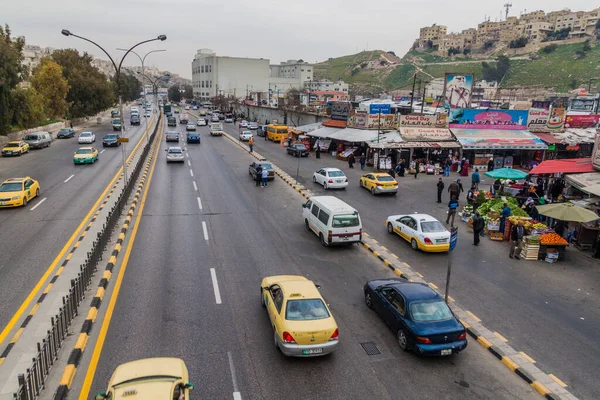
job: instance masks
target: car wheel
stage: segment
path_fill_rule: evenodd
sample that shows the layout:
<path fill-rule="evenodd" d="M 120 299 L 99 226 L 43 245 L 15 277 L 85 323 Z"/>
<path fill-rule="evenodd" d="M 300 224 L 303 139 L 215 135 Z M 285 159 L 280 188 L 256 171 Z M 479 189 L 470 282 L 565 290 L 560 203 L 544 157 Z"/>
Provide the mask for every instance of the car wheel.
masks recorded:
<path fill-rule="evenodd" d="M 328 190 L 328 186 L 326 182 L 324 182 L 323 185 L 324 190 Z"/>
<path fill-rule="evenodd" d="M 23 155 L 23 151 L 20 151 L 18 155 L 19 157 Z"/>
<path fill-rule="evenodd" d="M 370 191 L 372 195 L 375 195 L 376 194 L 375 189 L 373 186 Z"/>
<path fill-rule="evenodd" d="M 404 331 L 405 330 L 400 329 L 397 333 L 397 341 L 400 348 L 405 351 L 408 351 L 408 348 L 407 337 Z"/>
<path fill-rule="evenodd" d="M 38 197 L 39 197 L 40 192 L 39 189 L 40 188 L 36 189 L 36 193 L 35 196 Z"/>
<path fill-rule="evenodd" d="M 373 304 L 372 299 L 369 293 L 365 292 L 365 302 L 366 306 L 370 309 L 373 309 Z"/>
<path fill-rule="evenodd" d="M 261 289 L 261 303 L 262 307 L 266 307 L 265 301 L 264 299 L 264 295 L 262 287 Z"/>
<path fill-rule="evenodd" d="M 305 220 L 305 229 L 310 232 L 311 231 L 308 220 L 306 218 Z"/>
<path fill-rule="evenodd" d="M 359 180 L 359 186 L 360 188 L 364 188 L 363 183 L 363 181 L 361 180 Z"/>
<path fill-rule="evenodd" d="M 388 223 L 387 226 L 388 233 L 392 234 L 394 233 L 393 228 L 393 227 L 392 223 Z"/>
<path fill-rule="evenodd" d="M 417 241 L 413 238 L 412 240 L 411 238 L 411 245 L 412 249 L 416 251 L 417 249 L 418 251 L 418 245 Z"/>
<path fill-rule="evenodd" d="M 274 344 L 276 349 L 279 349 L 279 345 L 278 336 L 276 331 L 274 328 Z"/>
<path fill-rule="evenodd" d="M 24 196 L 22 206 L 25 207 L 27 205 L 28 201 L 26 196 Z"/>
<path fill-rule="evenodd" d="M 319 233 L 319 238 L 321 243 L 324 247 L 328 247 L 329 245 L 325 240 L 323 234 L 321 233 Z"/>
<path fill-rule="evenodd" d="M 317 183 L 317 180 L 315 176 L 313 176 L 312 181 L 313 179 L 313 183 Z"/>

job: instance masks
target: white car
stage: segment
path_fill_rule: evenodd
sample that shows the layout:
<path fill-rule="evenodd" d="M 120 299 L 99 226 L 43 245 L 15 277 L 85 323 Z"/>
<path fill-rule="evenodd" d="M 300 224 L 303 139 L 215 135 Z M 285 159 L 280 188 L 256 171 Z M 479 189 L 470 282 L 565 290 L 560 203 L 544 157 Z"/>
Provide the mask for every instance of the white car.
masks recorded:
<path fill-rule="evenodd" d="M 174 162 L 179 162 L 183 163 L 184 161 L 183 149 L 180 147 L 176 146 L 172 146 L 164 150 L 168 152 L 167 153 L 166 159 L 167 163 Z"/>
<path fill-rule="evenodd" d="M 233 123 L 233 118 L 229 117 L 226 117 L 224 121 L 226 123 Z"/>
<path fill-rule="evenodd" d="M 246 130 L 239 133 L 239 140 L 242 141 L 249 141 L 253 136 L 252 132 Z"/>
<path fill-rule="evenodd" d="M 207 124 L 206 125 L 206 120 L 203 118 L 201 118 L 197 120 L 197 125 L 200 126 L 206 126 Z"/>
<path fill-rule="evenodd" d="M 95 139 L 95 134 L 92 132 L 87 131 L 85 132 L 81 132 L 78 137 L 78 143 L 81 144 L 90 144 L 95 142 L 96 138 Z"/>
<path fill-rule="evenodd" d="M 193 105 L 192 110 L 198 110 L 198 106 L 194 106 Z"/>
<path fill-rule="evenodd" d="M 348 179 L 344 173 L 340 169 L 336 168 L 321 168 L 313 174 L 313 182 L 317 183 L 323 186 L 324 189 L 336 188 L 337 189 L 344 189 L 348 187 Z"/>
<path fill-rule="evenodd" d="M 196 125 L 192 123 L 188 123 L 186 126 L 186 131 L 196 131 Z"/>
<path fill-rule="evenodd" d="M 386 226 L 390 234 L 397 234 L 409 242 L 414 250 L 421 250 L 427 252 L 445 252 L 449 251 L 450 241 L 450 233 L 441 222 L 429 215 L 416 213 L 414 214 L 406 214 L 389 216 L 386 221 Z"/>
<path fill-rule="evenodd" d="M 259 125 L 258 126 L 258 122 L 249 122 L 248 125 L 248 129 L 255 130 L 257 130 Z"/>
<path fill-rule="evenodd" d="M 219 117 L 217 116 L 212 116 L 211 121 L 212 122 L 219 122 Z"/>
<path fill-rule="evenodd" d="M 144 117 L 150 117 L 151 115 L 150 111 L 147 111 L 144 113 Z"/>
<path fill-rule="evenodd" d="M 240 123 L 240 127 L 243 128 L 248 128 L 248 122 L 246 120 L 242 120 Z"/>

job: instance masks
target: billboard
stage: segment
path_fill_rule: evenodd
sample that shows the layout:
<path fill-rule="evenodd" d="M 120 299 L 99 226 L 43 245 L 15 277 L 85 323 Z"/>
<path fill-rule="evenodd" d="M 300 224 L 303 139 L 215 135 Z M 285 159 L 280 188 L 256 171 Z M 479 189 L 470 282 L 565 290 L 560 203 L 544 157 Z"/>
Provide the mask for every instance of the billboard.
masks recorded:
<path fill-rule="evenodd" d="M 532 100 L 532 104 L 531 108 L 538 109 L 542 109 L 549 110 L 552 103 L 552 101 L 545 101 L 547 100 L 542 101 L 536 100 Z"/>
<path fill-rule="evenodd" d="M 360 129 L 367 129 L 369 120 L 369 114 L 364 111 L 359 111 L 352 109 L 349 117 L 347 126 L 350 127 Z"/>
<path fill-rule="evenodd" d="M 441 128 L 448 128 L 448 121 L 446 113 L 441 113 L 436 115 L 411 114 L 405 115 L 400 115 L 399 120 L 398 127 L 418 127 Z"/>
<path fill-rule="evenodd" d="M 528 119 L 528 110 L 488 110 L 466 109 L 460 109 L 458 110 L 452 110 L 449 118 L 450 128 L 475 129 L 515 130 L 525 130 Z"/>
<path fill-rule="evenodd" d="M 542 150 L 547 149 L 547 145 L 540 139 L 536 136 L 524 130 L 509 130 L 477 129 L 456 129 L 452 131 L 464 149 L 480 149 L 484 150 L 499 149 L 505 149 Z"/>
<path fill-rule="evenodd" d="M 576 98 L 571 100 L 570 111 L 585 112 L 592 113 L 596 111 L 596 99 L 592 98 Z"/>
<path fill-rule="evenodd" d="M 349 102 L 331 102 L 331 114 L 330 118 L 334 120 L 347 121 L 349 113 L 351 106 Z"/>
<path fill-rule="evenodd" d="M 596 127 L 600 118 L 600 114 L 582 115 L 571 115 L 567 114 L 565 120 L 564 128 L 583 128 L 583 129 L 587 128 Z"/>
<path fill-rule="evenodd" d="M 384 114 L 382 113 L 380 117 L 379 114 L 370 114 L 368 117 L 368 124 L 367 129 L 376 129 L 389 130 L 394 129 L 395 119 L 395 114 Z"/>
<path fill-rule="evenodd" d="M 391 104 L 374 103 L 369 105 L 369 113 L 372 114 L 380 114 L 378 113 L 385 114 L 390 114 L 391 112 Z"/>
<path fill-rule="evenodd" d="M 405 141 L 449 141 L 454 139 L 449 129 L 439 128 L 410 127 L 409 127 L 400 127 L 399 129 L 401 137 Z"/>
<path fill-rule="evenodd" d="M 550 110 L 543 108 L 533 108 L 529 110 L 527 125 L 527 129 L 531 132 L 540 132 L 538 133 L 548 132 L 549 130 L 547 125 L 550 118 Z"/>
<path fill-rule="evenodd" d="M 600 170 L 600 134 L 597 130 L 594 147 L 592 155 L 592 164 L 595 169 Z"/>
<path fill-rule="evenodd" d="M 450 108 L 469 108 L 473 83 L 473 75 L 452 73 L 446 73 L 444 83 L 444 95 L 447 103 L 449 104 Z"/>
<path fill-rule="evenodd" d="M 547 124 L 548 132 L 560 132 L 564 131 L 564 126 L 566 114 L 566 108 L 552 108 L 551 111 L 550 117 Z"/>

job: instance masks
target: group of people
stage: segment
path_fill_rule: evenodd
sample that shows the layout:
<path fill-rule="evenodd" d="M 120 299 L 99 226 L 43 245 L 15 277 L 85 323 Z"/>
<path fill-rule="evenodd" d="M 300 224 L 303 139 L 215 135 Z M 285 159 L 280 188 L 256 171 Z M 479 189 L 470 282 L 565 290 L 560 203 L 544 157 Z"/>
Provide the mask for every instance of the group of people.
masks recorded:
<path fill-rule="evenodd" d="M 267 169 L 262 167 L 259 163 L 256 169 L 255 179 L 256 181 L 256 187 L 267 187 L 268 183 L 268 179 L 269 173 Z"/>

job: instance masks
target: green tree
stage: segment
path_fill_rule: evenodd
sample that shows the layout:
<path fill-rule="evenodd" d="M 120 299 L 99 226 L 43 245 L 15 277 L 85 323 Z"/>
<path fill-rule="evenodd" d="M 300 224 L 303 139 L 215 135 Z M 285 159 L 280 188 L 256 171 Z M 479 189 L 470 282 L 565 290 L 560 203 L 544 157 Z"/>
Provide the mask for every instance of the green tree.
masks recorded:
<path fill-rule="evenodd" d="M 109 108 L 114 104 L 115 98 L 108 81 L 107 77 L 91 64 L 93 58 L 87 53 L 80 54 L 77 50 L 71 49 L 56 50 L 51 56 L 54 61 L 62 67 L 62 72 L 70 87 L 66 100 L 69 105 L 68 114 L 68 118 L 77 118 L 91 116 Z"/>
<path fill-rule="evenodd" d="M 569 86 L 570 89 L 574 89 L 578 88 L 579 84 L 578 80 L 574 77 L 570 79 Z"/>
<path fill-rule="evenodd" d="M 60 118 L 64 117 L 68 106 L 66 99 L 69 89 L 68 81 L 63 76 L 61 66 L 48 57 L 44 57 L 41 61 L 40 65 L 35 69 L 33 75 L 30 80 L 33 87 L 44 99 L 46 114 L 49 118 Z"/>
<path fill-rule="evenodd" d="M 15 88 L 11 91 L 11 97 L 14 109 L 11 122 L 12 125 L 21 129 L 26 129 L 36 127 L 46 120 L 46 99 L 32 87 L 27 89 Z"/>
<path fill-rule="evenodd" d="M 183 97 L 187 99 L 193 99 L 193 87 L 190 85 L 185 85 L 184 88 L 184 93 Z"/>
<path fill-rule="evenodd" d="M 456 48 L 452 47 L 448 49 L 448 56 L 452 56 L 460 53 L 460 50 Z"/>
<path fill-rule="evenodd" d="M 142 90 L 142 86 L 138 78 L 122 71 L 120 75 L 120 88 L 122 100 L 124 102 L 129 102 L 138 99 Z M 111 79 L 111 83 L 115 99 L 118 99 L 118 95 L 116 82 L 116 78 L 114 75 Z"/>
<path fill-rule="evenodd" d="M 173 102 L 177 102 L 181 101 L 181 94 L 180 90 L 179 85 L 172 85 L 168 90 L 168 96 L 169 100 Z"/>
<path fill-rule="evenodd" d="M 583 44 L 582 50 L 585 52 L 587 52 L 591 50 L 591 48 L 590 39 L 587 39 Z"/>
<path fill-rule="evenodd" d="M 27 68 L 22 64 L 23 56 L 22 50 L 25 44 L 24 38 L 11 38 L 11 31 L 7 24 L 4 29 L 0 25 L 0 135 L 4 135 L 8 133 L 12 130 L 12 123 L 14 107 L 11 100 L 11 92 L 21 80 L 27 79 Z"/>
<path fill-rule="evenodd" d="M 494 81 L 501 82 L 505 76 L 509 73 L 510 69 L 510 59 L 506 56 L 503 55 L 498 57 L 496 65 L 492 65 L 486 62 L 482 62 L 482 68 L 483 76 L 484 80 L 489 81 Z"/>

